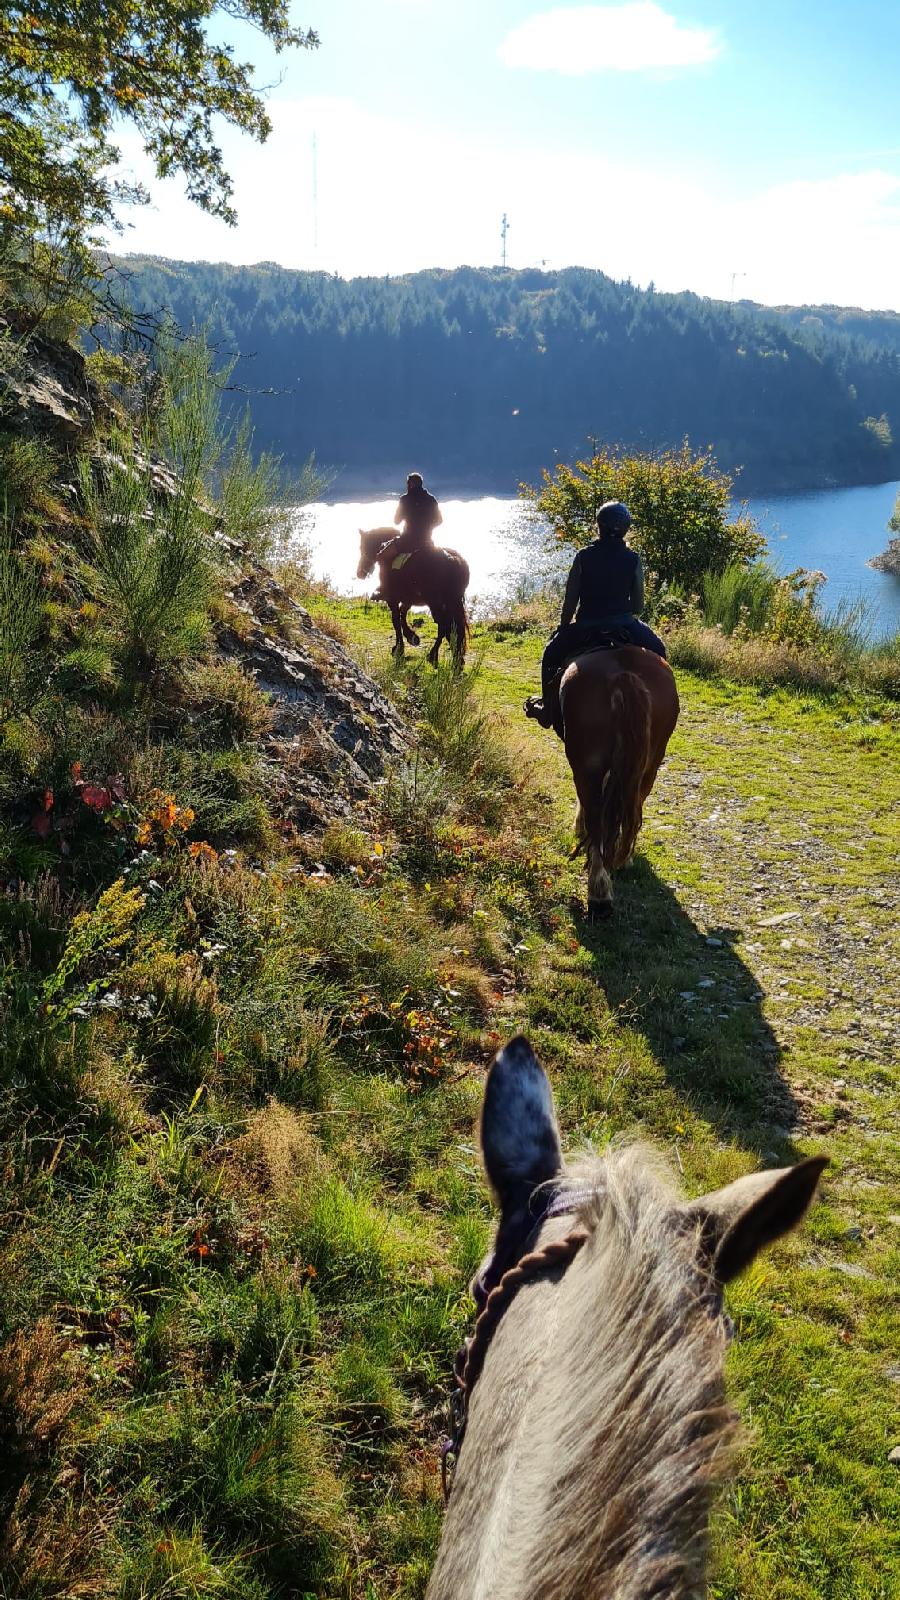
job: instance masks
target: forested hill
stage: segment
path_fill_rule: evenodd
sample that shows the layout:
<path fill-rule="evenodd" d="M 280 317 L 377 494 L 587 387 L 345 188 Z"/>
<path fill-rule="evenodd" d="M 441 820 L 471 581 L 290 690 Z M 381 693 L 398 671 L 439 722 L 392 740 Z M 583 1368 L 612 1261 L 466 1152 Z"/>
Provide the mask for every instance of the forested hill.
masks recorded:
<path fill-rule="evenodd" d="M 869 355 L 884 350 L 900 352 L 900 313 L 889 311 L 872 311 L 859 308 L 825 305 L 808 305 L 800 307 L 778 307 L 775 314 L 793 330 L 800 329 L 804 340 L 814 348 L 821 338 L 827 345 L 833 333 L 847 336 L 867 348 Z"/>
<path fill-rule="evenodd" d="M 340 278 L 265 264 L 249 267 L 132 257 L 123 259 L 134 303 L 142 309 L 169 310 L 183 328 L 206 326 L 221 351 L 240 353 L 234 380 L 251 392 L 257 443 L 298 462 L 314 449 L 320 461 L 342 469 L 336 488 L 393 488 L 404 467 L 419 467 L 440 489 L 513 490 L 520 479 L 534 480 L 543 466 L 578 457 L 590 436 L 631 446 L 658 447 L 689 439 L 696 445 L 713 444 L 723 467 L 744 467 L 741 487 L 771 489 L 882 480 L 900 475 L 900 452 L 891 437 L 891 418 L 900 432 L 900 355 L 819 316 L 770 312 L 761 308 L 639 289 L 590 270 L 434 269 L 396 278 Z"/>

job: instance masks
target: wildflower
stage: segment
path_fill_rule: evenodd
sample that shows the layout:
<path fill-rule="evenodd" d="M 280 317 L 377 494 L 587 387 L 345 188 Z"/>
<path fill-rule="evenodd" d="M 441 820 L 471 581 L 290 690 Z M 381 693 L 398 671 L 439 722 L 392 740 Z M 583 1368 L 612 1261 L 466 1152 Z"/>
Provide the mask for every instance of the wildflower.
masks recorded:
<path fill-rule="evenodd" d="M 206 841 L 192 841 L 189 846 L 189 854 L 193 859 L 205 861 L 212 863 L 218 861 L 218 852 Z"/>

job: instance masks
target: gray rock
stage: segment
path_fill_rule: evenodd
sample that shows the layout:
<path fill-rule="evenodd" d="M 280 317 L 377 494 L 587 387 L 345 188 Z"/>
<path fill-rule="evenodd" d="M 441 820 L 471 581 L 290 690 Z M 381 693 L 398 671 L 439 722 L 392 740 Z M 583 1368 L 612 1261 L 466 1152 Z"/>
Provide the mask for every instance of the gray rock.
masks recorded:
<path fill-rule="evenodd" d="M 220 629 L 218 643 L 221 654 L 236 661 L 271 699 L 272 729 L 263 746 L 271 804 L 280 816 L 302 827 L 325 823 L 336 816 L 349 816 L 354 806 L 372 797 L 376 785 L 383 780 L 392 761 L 403 758 L 412 743 L 411 730 L 377 686 L 337 641 L 316 628 L 308 612 L 286 594 L 269 571 L 244 559 L 236 568 L 230 596 L 245 620 L 242 626 Z"/>

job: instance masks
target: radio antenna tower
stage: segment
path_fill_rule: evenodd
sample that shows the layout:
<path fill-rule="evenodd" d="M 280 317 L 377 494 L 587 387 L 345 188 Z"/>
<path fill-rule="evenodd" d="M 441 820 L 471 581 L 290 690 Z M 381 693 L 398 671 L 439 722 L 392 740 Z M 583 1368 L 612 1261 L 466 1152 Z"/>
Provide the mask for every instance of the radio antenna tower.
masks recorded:
<path fill-rule="evenodd" d="M 314 131 L 312 137 L 312 191 L 313 213 L 313 247 L 316 254 L 318 249 L 318 194 L 317 171 L 317 137 Z"/>
<path fill-rule="evenodd" d="M 502 254 L 501 258 L 504 269 L 507 264 L 507 237 L 509 226 L 507 214 L 504 212 L 502 219 L 501 234 Z"/>

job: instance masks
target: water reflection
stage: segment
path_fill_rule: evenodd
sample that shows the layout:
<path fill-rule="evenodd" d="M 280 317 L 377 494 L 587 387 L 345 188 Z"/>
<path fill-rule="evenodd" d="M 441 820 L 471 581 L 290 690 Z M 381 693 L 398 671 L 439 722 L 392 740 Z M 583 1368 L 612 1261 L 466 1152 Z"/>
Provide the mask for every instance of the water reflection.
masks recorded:
<path fill-rule="evenodd" d="M 863 602 L 874 639 L 900 630 L 900 580 L 866 566 L 868 559 L 885 548 L 889 537 L 886 525 L 899 485 L 884 484 L 777 497 L 751 498 L 748 505 L 769 542 L 771 559 L 783 572 L 799 566 L 825 571 L 828 580 L 821 597 L 826 611 Z M 548 550 L 538 526 L 526 516 L 517 497 L 489 496 L 479 498 L 441 500 L 444 521 L 437 540 L 460 551 L 471 568 L 470 598 L 484 606 L 508 599 L 521 590 L 537 589 L 566 574 L 570 554 Z M 358 529 L 392 524 L 397 498 L 314 504 L 298 515 L 298 528 L 311 543 L 315 576 L 328 579 L 340 593 L 368 594 L 375 585 L 372 579 L 360 583 L 355 576 L 359 550 Z"/>

